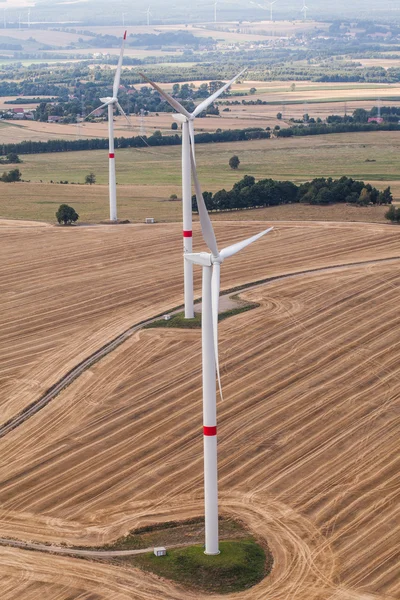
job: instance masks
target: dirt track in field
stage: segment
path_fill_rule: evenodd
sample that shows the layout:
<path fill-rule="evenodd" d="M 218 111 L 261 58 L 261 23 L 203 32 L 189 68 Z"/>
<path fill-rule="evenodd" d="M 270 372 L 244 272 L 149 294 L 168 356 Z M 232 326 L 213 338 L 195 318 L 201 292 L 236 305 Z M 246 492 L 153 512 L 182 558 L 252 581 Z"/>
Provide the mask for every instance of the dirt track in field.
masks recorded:
<path fill-rule="evenodd" d="M 222 322 L 220 329 L 220 353 L 225 401 L 219 405 L 219 431 L 221 511 L 239 518 L 271 545 L 276 561 L 272 576 L 248 592 L 234 595 L 240 600 L 389 600 L 400 598 L 399 563 L 399 390 L 398 296 L 400 277 L 396 264 L 364 266 L 286 279 L 243 293 L 244 297 L 262 303 L 260 308 Z M 77 380 L 50 405 L 0 442 L 0 535 L 42 542 L 99 544 L 122 535 L 134 526 L 202 514 L 202 495 L 200 331 L 148 330 L 139 332 Z M 48 278 L 36 282 L 42 293 L 57 272 L 54 289 L 65 281 L 61 303 L 68 304 L 74 295 L 82 308 L 70 330 L 52 340 L 53 347 L 41 355 L 41 366 L 53 378 L 75 343 L 75 356 L 88 350 L 87 340 L 108 317 L 109 325 L 97 342 L 118 329 L 123 314 L 134 310 L 140 302 L 148 279 L 146 256 L 133 263 L 140 250 L 132 241 L 132 232 L 145 232 L 146 254 L 158 251 L 162 241 L 172 251 L 168 268 L 152 269 L 152 282 L 160 281 L 141 313 L 162 303 L 180 295 L 180 252 L 177 226 L 146 228 L 99 228 L 75 230 L 41 229 L 42 238 L 30 239 L 31 229 L 23 229 L 25 243 L 30 242 L 33 259 L 48 251 Z M 400 255 L 399 233 L 394 228 L 376 225 L 280 223 L 273 235 L 253 251 L 244 252 L 240 259 L 224 264 L 223 287 L 280 273 Z M 202 598 L 142 572 L 2 547 L 0 589 L 5 600 L 42 598 L 46 600 L 132 598 L 136 600 Z M 42 324 L 34 334 L 39 345 L 54 331 L 58 306 L 51 294 L 42 296 L 40 316 L 29 305 L 32 323 Z M 221 245 L 257 230 L 259 223 L 216 224 Z M 110 293 L 111 286 L 118 302 L 112 325 L 99 297 Z M 47 244 L 58 242 L 60 257 L 50 256 L 44 237 L 61 234 L 73 237 L 49 237 Z M 136 286 L 126 300 L 123 282 L 136 271 Z M 114 281 L 101 284 L 111 255 L 114 259 Z M 16 373 L 24 373 L 22 350 L 12 363 Z M 28 336 L 20 324 L 19 335 L 8 338 L 9 347 Z M 16 253 L 15 230 L 8 232 L 9 251 Z M 75 265 L 74 277 L 65 262 L 68 250 Z M 104 271 L 94 271 L 100 260 Z M 118 254 L 127 261 L 122 269 Z"/>

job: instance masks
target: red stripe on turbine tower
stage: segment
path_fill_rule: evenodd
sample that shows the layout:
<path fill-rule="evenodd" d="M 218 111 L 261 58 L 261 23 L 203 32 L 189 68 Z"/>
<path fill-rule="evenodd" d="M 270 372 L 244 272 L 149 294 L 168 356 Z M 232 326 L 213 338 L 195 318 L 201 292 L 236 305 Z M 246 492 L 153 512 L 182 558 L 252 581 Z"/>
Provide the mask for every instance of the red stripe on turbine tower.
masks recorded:
<path fill-rule="evenodd" d="M 188 238 L 192 237 L 192 231 L 187 231 L 183 230 L 183 237 L 187 237 Z"/>
<path fill-rule="evenodd" d="M 203 432 L 205 436 L 216 436 L 217 434 L 217 427 L 215 426 L 210 427 L 204 426 L 203 428 Z"/>
<path fill-rule="evenodd" d="M 109 153 L 109 158 L 111 159 L 115 158 L 115 154 L 113 153 Z"/>

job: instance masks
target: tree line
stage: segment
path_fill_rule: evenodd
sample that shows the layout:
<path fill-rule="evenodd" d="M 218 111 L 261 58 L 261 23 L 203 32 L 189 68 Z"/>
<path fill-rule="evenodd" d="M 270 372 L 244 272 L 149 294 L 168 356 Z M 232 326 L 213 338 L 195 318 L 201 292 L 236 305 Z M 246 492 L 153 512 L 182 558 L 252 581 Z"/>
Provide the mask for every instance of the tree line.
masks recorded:
<path fill-rule="evenodd" d="M 57 152 L 79 151 L 107 149 L 109 143 L 108 138 L 94 138 L 90 139 L 66 140 L 33 141 L 29 140 L 17 143 L 2 144 L 0 148 L 3 155 L 11 153 L 24 154 L 52 153 Z M 195 135 L 195 143 L 204 143 L 241 141 L 266 138 L 270 138 L 270 132 L 257 127 L 251 128 L 224 131 L 218 130 L 214 133 L 203 132 Z M 115 138 L 115 148 L 143 148 L 148 146 L 181 145 L 181 138 L 178 134 L 170 135 L 161 135 L 161 132 L 157 131 L 151 136 L 139 136 Z"/>
<path fill-rule="evenodd" d="M 253 176 L 246 175 L 240 181 L 236 183 L 230 191 L 223 189 L 214 194 L 207 191 L 203 194 L 206 206 L 209 211 L 222 211 L 274 206 L 292 203 L 304 203 L 318 205 L 327 205 L 337 203 L 348 203 L 360 206 L 366 206 L 370 204 L 391 204 L 392 198 L 390 187 L 381 192 L 369 184 L 344 176 L 337 180 L 330 178 L 316 178 L 311 181 L 297 185 L 290 181 L 276 181 L 272 179 L 255 180 Z M 196 196 L 192 196 L 192 211 L 198 212 Z"/>

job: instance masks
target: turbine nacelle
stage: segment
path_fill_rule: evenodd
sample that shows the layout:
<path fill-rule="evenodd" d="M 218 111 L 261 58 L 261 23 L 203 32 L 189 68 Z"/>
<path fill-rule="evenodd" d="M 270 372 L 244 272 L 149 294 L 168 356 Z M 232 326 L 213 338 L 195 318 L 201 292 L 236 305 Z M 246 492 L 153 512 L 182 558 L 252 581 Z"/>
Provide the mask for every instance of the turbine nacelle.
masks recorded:
<path fill-rule="evenodd" d="M 108 97 L 104 98 L 100 98 L 100 101 L 105 105 L 116 104 L 118 101 L 119 100 L 115 97 Z"/>
<path fill-rule="evenodd" d="M 172 116 L 173 120 L 177 122 L 182 124 L 189 121 L 189 118 L 179 113 L 174 113 Z"/>

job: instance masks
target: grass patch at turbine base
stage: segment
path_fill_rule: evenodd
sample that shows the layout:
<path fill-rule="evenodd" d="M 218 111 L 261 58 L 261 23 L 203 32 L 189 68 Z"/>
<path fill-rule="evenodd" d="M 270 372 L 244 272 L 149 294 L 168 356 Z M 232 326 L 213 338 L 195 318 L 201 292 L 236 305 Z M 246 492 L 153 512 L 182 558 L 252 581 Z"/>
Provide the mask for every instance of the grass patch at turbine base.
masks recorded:
<path fill-rule="evenodd" d="M 259 583 L 271 570 L 273 562 L 272 555 L 265 552 L 263 548 L 252 539 L 248 538 L 244 540 L 226 541 L 220 543 L 220 554 L 216 556 L 208 556 L 204 554 L 204 547 L 200 545 L 168 550 L 165 557 L 157 557 L 150 553 L 122 559 L 124 563 L 128 562 L 134 566 L 189 587 L 212 593 L 231 593 L 247 589 Z"/>
<path fill-rule="evenodd" d="M 201 313 L 195 313 L 195 317 L 192 319 L 186 319 L 183 311 L 178 313 L 172 314 L 169 320 L 161 319 L 152 322 L 145 326 L 144 329 L 153 328 L 179 328 L 194 329 L 201 328 Z M 259 303 L 247 302 L 239 306 L 220 313 L 218 319 L 220 321 L 235 315 L 260 307 Z"/>

